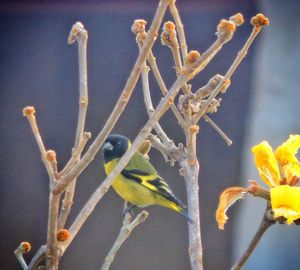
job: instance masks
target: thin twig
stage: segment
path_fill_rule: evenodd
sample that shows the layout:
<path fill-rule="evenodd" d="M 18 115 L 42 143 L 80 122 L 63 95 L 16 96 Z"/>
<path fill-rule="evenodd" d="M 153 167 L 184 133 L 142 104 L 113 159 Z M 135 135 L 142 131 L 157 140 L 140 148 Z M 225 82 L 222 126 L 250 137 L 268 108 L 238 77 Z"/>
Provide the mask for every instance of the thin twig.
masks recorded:
<path fill-rule="evenodd" d="M 73 152 L 71 157 L 68 162 L 65 166 L 59 173 L 59 177 L 61 177 L 63 176 L 71 170 L 78 161 L 78 159 L 80 156 L 86 144 L 91 138 L 91 133 L 89 132 L 84 132 L 81 140 L 80 143 L 77 148 Z"/>
<path fill-rule="evenodd" d="M 54 172 L 50 162 L 47 159 L 47 152 L 44 145 L 43 141 L 40 134 L 36 120 L 35 113 L 35 108 L 33 107 L 28 106 L 23 109 L 23 115 L 26 116 L 29 122 L 34 135 L 41 154 L 41 157 L 44 163 L 49 176 L 52 181 L 55 181 Z"/>
<path fill-rule="evenodd" d="M 116 255 L 119 250 L 124 242 L 130 235 L 135 228 L 137 226 L 142 223 L 146 220 L 148 216 L 148 212 L 147 212 L 143 210 L 141 213 L 140 212 L 132 222 L 131 219 L 131 214 L 127 213 L 124 219 L 123 224 L 123 225 L 117 238 L 113 246 L 106 257 L 103 264 L 101 268 L 101 270 L 108 270 Z"/>
<path fill-rule="evenodd" d="M 28 268 L 27 264 L 23 256 L 24 252 L 24 250 L 22 246 L 22 242 L 19 247 L 14 251 L 15 255 L 21 266 L 24 270 L 27 270 Z"/>
<path fill-rule="evenodd" d="M 52 270 L 53 269 L 57 269 L 58 261 L 58 256 L 56 247 L 57 245 L 56 237 L 57 225 L 57 221 L 59 206 L 59 202 L 60 196 L 54 195 L 50 193 L 49 200 L 48 220 L 47 241 L 47 255 L 46 259 L 48 268 Z M 27 107 L 23 109 L 23 113 L 28 119 L 40 150 L 42 157 L 50 179 L 50 190 L 51 190 L 56 181 L 54 171 L 50 161 L 47 158 L 47 153 L 45 148 L 41 137 L 39 131 L 36 121 L 35 113 L 35 109 L 32 107 Z"/>
<path fill-rule="evenodd" d="M 217 132 L 226 142 L 229 145 L 233 144 L 232 143 L 232 141 L 223 131 L 214 121 L 205 114 L 203 116 L 204 120 L 210 124 Z"/>
<path fill-rule="evenodd" d="M 178 10 L 175 4 L 176 0 L 171 0 L 169 5 L 170 11 L 174 19 L 177 29 L 179 40 L 180 48 L 181 50 L 182 60 L 183 62 L 186 58 L 188 50 L 186 42 L 185 34 L 183 24 L 180 17 Z"/>
<path fill-rule="evenodd" d="M 46 245 L 42 245 L 36 253 L 32 259 L 29 265 L 28 266 L 28 270 L 36 270 L 36 269 L 40 263 L 45 257 L 46 247 Z"/>
<path fill-rule="evenodd" d="M 77 155 L 73 155 L 74 159 L 74 162 L 78 162 L 80 158 L 83 149 L 82 144 L 85 145 L 88 136 L 84 136 L 85 123 L 88 104 L 88 94 L 87 71 L 87 46 L 88 34 L 83 25 L 78 21 L 72 28 L 68 39 L 68 43 L 71 44 L 76 40 L 78 44 L 79 73 L 79 109 L 77 125 L 76 136 L 73 151 L 78 152 Z M 62 229 L 64 226 L 71 210 L 76 184 L 76 178 L 67 188 L 60 213 L 59 220 L 58 229 Z"/>
<path fill-rule="evenodd" d="M 145 107 L 150 118 L 151 116 L 151 115 L 154 111 L 154 110 L 151 97 L 149 83 L 149 68 L 145 63 L 143 69 L 141 76 L 142 80 L 142 85 L 144 97 Z M 154 128 L 157 134 L 164 142 L 169 143 L 170 141 L 169 137 L 167 135 L 163 129 L 158 122 L 154 125 Z"/>
<path fill-rule="evenodd" d="M 164 96 L 168 93 L 168 90 L 163 80 L 160 72 L 157 65 L 156 60 L 151 50 L 148 57 L 148 61 L 152 71 L 161 91 Z M 181 114 L 178 110 L 175 104 L 172 104 L 171 106 L 171 110 L 172 110 L 177 120 L 181 127 L 182 126 L 184 122 L 184 120 Z"/>
<path fill-rule="evenodd" d="M 80 161 L 73 168 L 68 174 L 63 177 L 54 189 L 54 193 L 59 193 L 63 192 L 68 185 L 86 168 L 93 159 L 99 150 L 103 143 L 106 138 L 113 128 L 126 106 L 137 82 L 139 76 L 142 70 L 142 66 L 146 59 L 155 41 L 159 27 L 162 21 L 164 15 L 166 11 L 168 4 L 168 0 L 161 0 L 160 2 L 149 31 L 144 43 L 143 47 L 137 59 L 133 69 L 130 76 L 116 105 L 105 125 L 101 131 L 98 135 L 93 143 L 84 155 Z"/>
<path fill-rule="evenodd" d="M 233 270 L 240 270 L 244 265 L 247 261 L 249 257 L 250 257 L 257 246 L 262 237 L 269 227 L 276 223 L 274 222 L 276 221 L 268 219 L 267 211 L 269 210 L 267 210 L 264 215 L 260 225 L 257 231 L 248 247 L 246 251 L 236 264 L 230 269 Z"/>

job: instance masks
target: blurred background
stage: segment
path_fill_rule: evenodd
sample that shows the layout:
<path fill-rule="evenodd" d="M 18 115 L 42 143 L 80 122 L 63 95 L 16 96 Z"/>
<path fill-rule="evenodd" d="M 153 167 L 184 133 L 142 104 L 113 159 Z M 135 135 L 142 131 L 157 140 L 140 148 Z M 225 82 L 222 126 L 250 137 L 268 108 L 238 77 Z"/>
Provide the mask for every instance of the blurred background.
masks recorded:
<path fill-rule="evenodd" d="M 89 32 L 88 59 L 89 104 L 86 128 L 95 137 L 103 126 L 124 86 L 138 54 L 137 44 L 130 28 L 134 19 L 145 18 L 150 24 L 159 1 L 77 1 L 0 1 L 0 23 L 2 31 L 0 46 L 0 150 L 1 170 L 0 209 L 1 217 L 0 252 L 2 269 L 21 269 L 12 252 L 22 240 L 30 241 L 34 248 L 24 257 L 29 261 L 37 249 L 46 242 L 46 233 L 49 186 L 46 172 L 28 122 L 22 115 L 22 109 L 30 104 L 35 106 L 41 134 L 47 149 L 55 149 L 60 170 L 69 159 L 74 142 L 78 108 L 78 68 L 77 45 L 67 45 L 67 38 L 72 25 L 77 21 L 81 21 Z M 299 100 L 300 27 L 300 3 L 296 1 L 262 1 L 214 0 L 178 1 L 178 6 L 185 26 L 188 48 L 204 52 L 215 39 L 214 33 L 219 20 L 242 11 L 247 22 L 238 29 L 232 41 L 226 45 L 203 72 L 192 81 L 193 91 L 202 86 L 216 73 L 224 74 L 251 32 L 250 18 L 258 12 L 264 12 L 270 19 L 270 26 L 262 31 L 232 79 L 231 85 L 217 114 L 211 116 L 234 142 L 230 148 L 209 125 L 202 121 L 198 144 L 198 153 L 201 165 L 201 171 L 199 179 L 202 234 L 205 270 L 228 269 L 242 255 L 258 226 L 265 207 L 265 202 L 249 197 L 229 210 L 230 219 L 223 232 L 217 229 L 215 214 L 219 195 L 225 187 L 236 185 L 247 185 L 247 179 L 260 180 L 252 161 L 251 146 L 266 138 L 275 148 L 291 134 L 300 132 L 298 117 L 300 113 Z M 112 265 L 112 269 L 189 269 L 187 224 L 181 216 L 167 209 L 150 207 L 148 221 L 137 228 L 122 247 Z M 100 202 L 73 242 L 61 261 L 60 269 L 99 269 L 121 228 L 123 202 L 111 189 Z M 295 270 L 300 268 L 300 240 L 298 227 L 276 225 L 267 232 L 245 269 L 280 269 Z M 81 208 L 104 178 L 103 159 L 100 152 L 78 181 L 73 208 L 67 224 L 71 224 Z M 144 108 L 140 81 L 125 111 L 114 130 L 133 139 L 148 118 Z M 150 150 L 151 161 L 181 199 L 186 202 L 184 182 L 178 173 L 178 167 L 171 168 L 155 150 Z M 175 78 L 174 66 L 169 49 L 161 46 L 158 40 L 153 50 L 167 87 L 171 86 Z M 160 122 L 177 144 L 184 141 L 184 134 L 169 111 Z M 151 89 L 155 105 L 160 100 L 160 92 L 151 76 Z M 169 12 L 164 21 L 171 19 Z"/>

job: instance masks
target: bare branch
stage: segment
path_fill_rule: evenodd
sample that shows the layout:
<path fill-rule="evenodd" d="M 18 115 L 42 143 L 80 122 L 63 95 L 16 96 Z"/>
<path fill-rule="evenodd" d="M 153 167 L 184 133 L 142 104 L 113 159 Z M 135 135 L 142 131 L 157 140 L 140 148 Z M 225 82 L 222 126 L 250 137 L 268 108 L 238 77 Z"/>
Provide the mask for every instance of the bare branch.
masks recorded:
<path fill-rule="evenodd" d="M 88 94 L 87 71 L 87 46 L 88 34 L 84 27 L 82 23 L 78 22 L 72 26 L 72 28 L 68 39 L 68 43 L 71 44 L 76 40 L 78 44 L 79 73 L 79 109 L 77 127 L 74 147 L 72 152 L 77 152 L 77 155 L 72 155 L 70 161 L 71 164 L 73 159 L 75 163 L 78 162 L 81 156 L 81 153 L 83 149 L 82 145 L 84 146 L 87 140 L 86 136 L 84 136 L 85 123 L 88 104 Z M 76 183 L 76 179 L 75 178 L 71 184 L 68 187 L 66 191 L 59 219 L 59 229 L 63 228 L 69 215 L 72 206 Z"/>
<path fill-rule="evenodd" d="M 174 19 L 177 29 L 179 40 L 182 58 L 183 60 L 186 59 L 187 53 L 188 51 L 186 41 L 183 24 L 180 17 L 178 10 L 175 4 L 176 0 L 171 0 L 169 5 L 170 11 Z"/>
<path fill-rule="evenodd" d="M 101 147 L 105 139 L 111 131 L 119 118 L 128 102 L 130 97 L 137 82 L 139 76 L 142 70 L 143 63 L 144 63 L 155 41 L 159 27 L 167 8 L 168 4 L 168 0 L 161 0 L 160 2 L 151 26 L 142 49 L 137 59 L 133 69 L 129 78 L 117 103 L 114 109 L 102 130 L 88 150 L 82 158 L 73 168 L 69 173 L 62 178 L 54 190 L 55 193 L 59 193 L 63 192 L 68 185 L 81 173 L 83 169 L 87 167 Z"/>
<path fill-rule="evenodd" d="M 226 142 L 229 145 L 233 144 L 232 143 L 232 141 L 223 131 L 214 121 L 205 114 L 203 116 L 204 120 L 210 124 L 218 133 Z"/>
<path fill-rule="evenodd" d="M 209 97 L 206 102 L 200 109 L 196 117 L 197 121 L 200 119 L 208 107 L 211 102 L 223 88 L 223 85 L 230 80 L 231 77 L 234 72 L 243 59 L 247 54 L 249 48 L 253 41 L 260 31 L 255 27 L 254 27 L 250 36 L 239 53 L 238 54 L 233 63 L 229 69 L 226 74 L 213 91 Z"/>
<path fill-rule="evenodd" d="M 21 266 L 24 270 L 27 270 L 28 268 L 27 264 L 24 259 L 23 254 L 29 252 L 31 248 L 31 246 L 29 242 L 21 242 L 18 248 L 14 251 L 15 255 L 19 262 Z"/>
<path fill-rule="evenodd" d="M 151 117 L 151 115 L 154 111 L 154 110 L 151 97 L 149 85 L 149 78 L 148 74 L 149 72 L 149 68 L 145 63 L 143 69 L 141 76 L 142 80 L 142 85 L 144 97 L 144 100 L 147 112 L 148 112 L 149 117 Z M 168 143 L 171 141 L 170 140 L 158 122 L 154 125 L 154 128 L 157 134 L 164 142 Z"/>
<path fill-rule="evenodd" d="M 217 33 L 216 33 L 218 37 L 216 41 L 202 54 L 200 58 L 191 65 L 185 68 L 193 71 L 190 74 L 191 78 L 192 78 L 204 69 L 207 65 L 213 58 L 222 48 L 224 44 L 225 44 L 231 40 L 233 36 L 237 26 L 242 25 L 240 24 L 236 24 L 232 21 L 228 21 L 223 19 L 224 20 L 221 20 L 217 28 Z M 189 55 L 188 53 L 187 58 Z"/>
<path fill-rule="evenodd" d="M 34 135 L 41 154 L 41 156 L 51 180 L 54 181 L 55 181 L 54 172 L 50 163 L 47 159 L 46 157 L 47 153 L 42 139 L 37 125 L 35 114 L 35 108 L 30 106 L 23 108 L 23 115 L 26 116 L 29 122 Z"/>
<path fill-rule="evenodd" d="M 199 165 L 196 154 L 196 136 L 199 130 L 199 126 L 193 125 L 185 130 L 186 137 L 186 141 L 187 153 L 186 158 L 181 162 L 182 172 L 185 179 L 187 192 L 188 208 L 189 215 L 193 222 L 188 224 L 189 228 L 189 253 L 191 269 L 194 270 L 203 270 L 203 254 L 201 237 L 200 222 L 199 190 L 198 181 L 199 169 Z"/>
<path fill-rule="evenodd" d="M 257 231 L 248 247 L 246 251 L 236 264 L 230 269 L 233 270 L 240 270 L 244 265 L 252 254 L 264 234 L 270 226 L 271 226 L 276 223 L 275 222 L 274 220 L 270 220 L 268 217 L 268 211 L 269 209 L 267 208 L 260 225 Z"/>
<path fill-rule="evenodd" d="M 36 253 L 32 259 L 28 267 L 28 270 L 35 270 L 40 263 L 45 257 L 46 247 L 46 245 L 42 245 Z"/>
<path fill-rule="evenodd" d="M 61 177 L 63 176 L 71 170 L 78 161 L 85 146 L 89 139 L 91 139 L 91 133 L 89 132 L 84 132 L 83 135 L 82 139 L 81 139 L 79 144 L 75 150 L 74 152 L 73 150 L 72 156 L 64 168 L 59 173 L 59 177 Z"/>
<path fill-rule="evenodd" d="M 137 226 L 142 223 L 146 220 L 148 216 L 148 212 L 145 211 L 141 211 L 132 222 L 130 213 L 126 213 L 123 223 L 123 225 L 117 238 L 113 246 L 109 252 L 101 268 L 101 270 L 108 270 L 116 255 L 119 250 L 124 242 L 130 235 L 135 228 Z"/>
<path fill-rule="evenodd" d="M 48 225 L 47 236 L 47 242 L 46 261 L 47 269 L 54 270 L 58 269 L 59 258 L 57 241 L 56 237 L 57 233 L 58 217 L 59 209 L 60 195 L 55 195 L 50 192 L 49 201 Z"/>
<path fill-rule="evenodd" d="M 151 51 L 149 54 L 148 59 L 149 64 L 153 72 L 154 76 L 157 81 L 161 91 L 164 96 L 168 93 L 168 90 L 162 78 L 156 62 L 156 59 Z M 175 104 L 173 104 L 172 103 L 171 108 L 174 114 L 177 119 L 179 124 L 182 126 L 184 122 L 184 120 L 181 114 L 178 110 Z"/>

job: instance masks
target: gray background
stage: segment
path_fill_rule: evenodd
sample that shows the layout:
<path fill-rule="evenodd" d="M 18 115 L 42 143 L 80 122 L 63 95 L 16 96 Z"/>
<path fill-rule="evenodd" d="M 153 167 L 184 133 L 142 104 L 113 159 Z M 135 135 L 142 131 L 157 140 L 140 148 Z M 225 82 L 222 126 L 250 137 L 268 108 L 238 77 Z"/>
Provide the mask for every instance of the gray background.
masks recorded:
<path fill-rule="evenodd" d="M 22 239 L 32 242 L 33 250 L 25 257 L 30 258 L 41 244 L 45 243 L 49 184 L 39 152 L 26 119 L 22 115 L 22 108 L 28 105 L 35 105 L 40 130 L 47 148 L 56 149 L 60 169 L 67 162 L 73 145 L 77 118 L 78 88 L 77 47 L 67 45 L 66 40 L 72 25 L 78 20 L 83 22 L 89 32 L 88 55 L 89 108 L 86 128 L 95 137 L 107 119 L 127 79 L 138 53 L 134 38 L 130 30 L 133 19 L 144 18 L 150 22 L 156 9 L 157 1 L 59 1 L 53 2 L 10 2 L 0 4 L 0 22 L 2 33 L 0 45 L 0 88 L 1 92 L 0 107 L 0 131 L 1 187 L 0 192 L 1 228 L 0 243 L 1 269 L 21 269 L 13 256 L 13 251 Z M 200 183 L 202 236 L 204 249 L 204 264 L 208 270 L 229 269 L 233 261 L 244 249 L 258 223 L 255 219 L 256 212 L 243 218 L 246 225 L 234 227 L 234 222 L 240 219 L 234 212 L 235 208 L 241 210 L 243 206 L 235 207 L 230 211 L 230 219 L 224 232 L 218 231 L 214 217 L 220 191 L 231 185 L 238 185 L 245 176 L 241 175 L 241 156 L 251 157 L 249 150 L 240 151 L 250 136 L 252 125 L 245 129 L 251 111 L 249 106 L 256 105 L 256 90 L 265 93 L 257 87 L 265 77 L 252 75 L 268 74 L 268 80 L 279 79 L 282 73 L 273 74 L 274 62 L 269 63 L 267 59 L 279 59 L 282 52 L 276 45 L 280 40 L 273 23 L 260 35 L 244 61 L 232 79 L 232 84 L 217 114 L 212 117 L 233 140 L 234 144 L 230 147 L 205 123 L 201 121 L 198 149 L 201 165 Z M 187 225 L 181 216 L 167 209 L 152 207 L 147 222 L 138 227 L 120 251 L 111 269 L 188 269 L 187 236 Z M 121 226 L 123 201 L 111 190 L 101 201 L 66 253 L 61 262 L 61 269 L 99 269 Z M 242 12 L 247 22 L 258 10 L 253 1 L 178 1 L 187 35 L 189 48 L 204 51 L 215 39 L 214 32 L 220 19 L 228 17 L 237 12 Z M 240 28 L 231 42 L 225 46 L 205 71 L 193 81 L 194 90 L 203 85 L 216 73 L 224 74 L 251 31 L 251 26 L 247 23 Z M 100 152 L 79 179 L 69 224 L 104 177 Z M 143 103 L 141 87 L 139 83 L 127 108 L 114 130 L 133 139 L 147 118 Z M 154 149 L 150 154 L 151 160 L 178 196 L 185 202 L 184 181 L 178 174 L 178 168 L 170 168 Z M 170 87 L 175 78 L 173 65 L 169 50 L 157 42 L 154 51 L 166 82 Z M 162 120 L 162 124 L 177 143 L 182 141 L 184 137 L 171 113 L 167 113 Z M 286 246 L 292 245 L 295 259 L 289 269 L 299 269 L 299 238 L 291 240 Z M 160 97 L 159 90 L 151 77 L 151 90 L 156 104 Z M 285 51 L 285 61 L 299 63 L 289 47 Z M 270 261 L 267 257 L 269 245 L 262 241 L 261 260 Z M 293 33 L 288 44 L 297 51 L 300 44 L 292 42 L 294 38 L 299 38 L 299 34 Z M 278 37 L 271 48 L 265 50 L 266 38 Z M 276 20 L 276 14 L 271 13 L 270 6 L 262 6 L 258 8 L 275 16 L 270 21 Z M 263 71 L 252 70 L 261 60 L 265 63 Z M 284 269 L 274 267 L 267 268 L 255 265 L 247 269 Z M 289 91 L 283 83 L 277 91 Z M 287 137 L 288 131 L 284 128 L 281 141 Z M 232 254 L 234 240 L 239 248 Z M 232 238 L 235 227 L 238 235 Z M 300 31 L 289 26 L 289 31 Z M 298 10 L 296 4 L 290 10 Z M 258 177 L 255 171 L 250 177 Z M 293 78 L 297 81 L 297 72 Z"/>

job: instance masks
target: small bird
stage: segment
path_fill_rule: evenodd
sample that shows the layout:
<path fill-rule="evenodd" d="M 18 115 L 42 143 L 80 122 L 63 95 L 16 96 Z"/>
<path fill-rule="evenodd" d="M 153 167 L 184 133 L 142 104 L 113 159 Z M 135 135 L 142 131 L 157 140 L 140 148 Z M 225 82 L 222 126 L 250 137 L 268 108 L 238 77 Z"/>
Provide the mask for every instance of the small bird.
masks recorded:
<path fill-rule="evenodd" d="M 123 213 L 124 214 L 136 207 L 144 207 L 152 205 L 158 205 L 169 208 L 180 213 L 192 224 L 192 220 L 188 215 L 185 205 L 173 194 L 168 185 L 159 175 L 151 163 L 140 153 L 136 152 L 127 165 L 118 176 L 117 176 L 112 185 L 117 194 L 125 200 L 132 204 L 131 206 L 124 210 Z M 103 147 L 104 158 L 105 164 L 104 163 L 105 173 L 108 175 L 115 167 L 120 159 L 131 146 L 130 140 L 125 136 L 117 134 L 111 134 L 106 140 Z"/>

